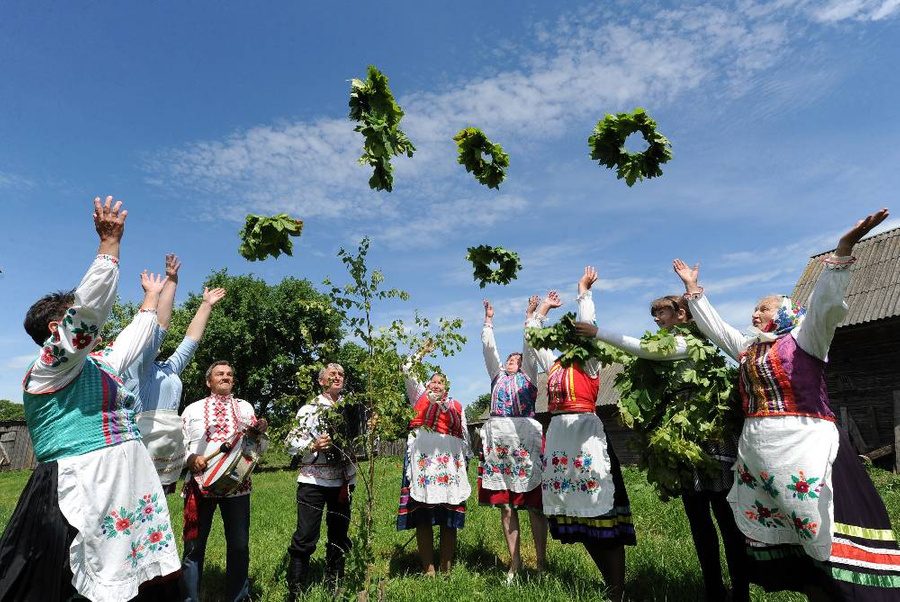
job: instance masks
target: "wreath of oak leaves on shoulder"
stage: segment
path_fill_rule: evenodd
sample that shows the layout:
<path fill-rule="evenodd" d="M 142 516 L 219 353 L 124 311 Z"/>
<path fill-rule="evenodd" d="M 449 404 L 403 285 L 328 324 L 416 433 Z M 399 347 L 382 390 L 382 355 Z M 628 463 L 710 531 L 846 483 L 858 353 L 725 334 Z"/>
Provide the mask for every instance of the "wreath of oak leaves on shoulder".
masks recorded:
<path fill-rule="evenodd" d="M 452 138 L 457 142 L 458 150 L 458 163 L 464 166 L 467 172 L 473 173 L 478 182 L 491 188 L 498 188 L 505 178 L 505 170 L 509 165 L 509 156 L 499 144 L 492 143 L 480 129 L 469 127 L 461 130 Z M 490 162 L 485 158 L 490 156 Z"/>
<path fill-rule="evenodd" d="M 302 220 L 291 218 L 286 214 L 282 213 L 273 216 L 247 215 L 244 227 L 239 234 L 242 240 L 239 250 L 240 255 L 250 261 L 263 260 L 270 256 L 276 258 L 282 253 L 292 257 L 293 245 L 290 236 L 300 236 L 303 226 Z"/>
<path fill-rule="evenodd" d="M 656 131 L 657 124 L 641 107 L 631 113 L 607 114 L 595 127 L 588 141 L 592 158 L 608 168 L 617 168 L 617 179 L 624 179 L 630 188 L 638 180 L 662 176 L 660 165 L 667 162 L 673 157 L 670 140 Z M 629 153 L 624 145 L 628 136 L 635 132 L 641 132 L 648 145 L 647 149 L 639 153 Z"/>
<path fill-rule="evenodd" d="M 482 245 L 475 247 L 468 247 L 466 259 L 472 263 L 474 268 L 473 278 L 480 283 L 480 288 L 484 288 L 489 283 L 505 285 L 516 278 L 518 270 L 523 268 L 517 253 L 500 247 L 493 247 L 486 245 Z M 496 269 L 491 269 L 491 264 L 498 264 Z"/>
<path fill-rule="evenodd" d="M 607 364 L 616 362 L 623 358 L 624 354 L 613 347 L 594 338 L 579 336 L 575 331 L 575 323 L 576 315 L 570 312 L 563 315 L 557 323 L 551 326 L 543 328 L 527 328 L 525 334 L 528 344 L 537 349 L 547 349 L 561 352 L 558 360 L 563 367 L 569 367 L 576 364 L 582 365 L 592 358 L 598 359 L 603 363 Z"/>
<path fill-rule="evenodd" d="M 395 100 L 388 86 L 388 78 L 371 64 L 368 68 L 366 80 L 352 79 L 349 105 L 350 109 L 349 118 L 359 122 L 353 130 L 364 135 L 363 154 L 359 159 L 359 164 L 372 166 L 375 170 L 368 182 L 371 189 L 392 191 L 394 169 L 391 163 L 391 156 L 405 154 L 411 158 L 416 149 L 399 126 L 404 113 Z"/>
<path fill-rule="evenodd" d="M 673 361 L 656 361 L 626 356 L 622 359 L 623 371 L 616 376 L 615 385 L 620 397 L 618 404 L 622 422 L 636 433 L 633 445 L 640 452 L 639 466 L 647 471 L 648 481 L 655 485 L 660 498 L 665 501 L 693 489 L 694 469 L 707 478 L 717 478 L 722 470 L 722 465 L 708 454 L 704 444 L 712 442 L 722 443 L 739 432 L 742 419 L 736 386 L 737 378 L 736 370 L 700 332 L 695 324 L 675 326 L 672 330 L 662 329 L 655 333 L 647 332 L 641 339 L 641 346 L 648 351 L 670 354 L 676 349 L 676 336 L 684 337 L 690 359 Z"/>

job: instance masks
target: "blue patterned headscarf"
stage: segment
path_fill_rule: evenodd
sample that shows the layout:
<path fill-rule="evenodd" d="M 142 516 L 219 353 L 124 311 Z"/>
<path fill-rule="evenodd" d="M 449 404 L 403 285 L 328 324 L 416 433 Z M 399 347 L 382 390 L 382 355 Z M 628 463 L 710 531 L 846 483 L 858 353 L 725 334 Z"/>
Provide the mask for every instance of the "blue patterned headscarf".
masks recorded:
<path fill-rule="evenodd" d="M 781 296 L 781 304 L 777 311 L 776 316 L 762 329 L 750 327 L 750 333 L 761 342 L 770 342 L 778 339 L 790 332 L 801 324 L 806 314 L 806 309 L 802 306 L 796 303 L 789 296 Z"/>

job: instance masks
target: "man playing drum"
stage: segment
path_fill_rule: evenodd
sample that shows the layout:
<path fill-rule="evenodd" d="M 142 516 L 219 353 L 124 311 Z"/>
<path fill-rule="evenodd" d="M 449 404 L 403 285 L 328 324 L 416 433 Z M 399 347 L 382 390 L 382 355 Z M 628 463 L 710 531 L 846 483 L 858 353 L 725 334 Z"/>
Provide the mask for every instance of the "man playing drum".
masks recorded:
<path fill-rule="evenodd" d="M 334 445 L 327 426 L 327 412 L 342 403 L 341 393 L 344 385 L 344 371 L 342 365 L 331 363 L 320 371 L 318 377 L 323 393 L 299 409 L 296 418 L 298 425 L 290 433 L 286 442 L 292 454 L 303 453 L 298 479 L 297 500 L 297 528 L 288 549 L 290 560 L 287 577 L 290 595 L 289 600 L 294 601 L 308 582 L 310 557 L 315 550 L 319 536 L 323 512 L 327 505 L 326 583 L 333 589 L 343 575 L 345 553 L 349 550 L 351 543 L 348 533 L 350 523 L 351 497 L 356 480 L 356 469 L 349 456 Z"/>
<path fill-rule="evenodd" d="M 265 419 L 257 420 L 252 404 L 233 397 L 234 373 L 227 361 L 216 361 L 206 371 L 206 382 L 211 395 L 187 406 L 182 416 L 182 425 L 187 457 L 186 464 L 194 476 L 185 483 L 184 538 L 184 550 L 182 584 L 186 600 L 196 602 L 200 600 L 199 592 L 206 544 L 216 506 L 221 510 L 226 542 L 226 594 L 229 601 L 244 600 L 248 595 L 250 501 L 251 483 L 249 475 L 235 491 L 222 495 L 207 490 L 208 480 L 204 480 L 205 470 L 212 469 L 229 456 L 232 448 L 243 445 L 241 438 L 258 436 L 268 427 Z"/>

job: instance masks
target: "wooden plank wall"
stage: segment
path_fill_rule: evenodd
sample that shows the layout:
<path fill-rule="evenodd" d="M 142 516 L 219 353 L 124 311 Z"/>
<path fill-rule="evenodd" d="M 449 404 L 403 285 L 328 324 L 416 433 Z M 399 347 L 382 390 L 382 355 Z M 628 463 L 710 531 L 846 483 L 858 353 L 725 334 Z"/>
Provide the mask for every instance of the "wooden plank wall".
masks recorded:
<path fill-rule="evenodd" d="M 32 470 L 37 464 L 34 454 L 31 440 L 25 421 L 0 421 L 0 471 L 21 470 Z"/>

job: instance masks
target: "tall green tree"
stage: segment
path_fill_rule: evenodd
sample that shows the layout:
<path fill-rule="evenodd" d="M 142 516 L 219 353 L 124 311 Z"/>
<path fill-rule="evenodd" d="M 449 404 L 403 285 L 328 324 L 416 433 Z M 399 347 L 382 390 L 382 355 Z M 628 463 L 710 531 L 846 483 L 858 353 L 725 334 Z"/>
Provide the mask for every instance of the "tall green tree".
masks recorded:
<path fill-rule="evenodd" d="M 490 407 L 491 399 L 491 393 L 487 393 L 481 395 L 473 402 L 466 406 L 465 410 L 467 422 L 472 423 L 471 422 L 479 420 L 482 414 Z"/>
<path fill-rule="evenodd" d="M 24 405 L 20 403 L 15 403 L 11 401 L 3 399 L 0 399 L 0 421 L 16 421 L 25 419 L 24 409 Z"/>

